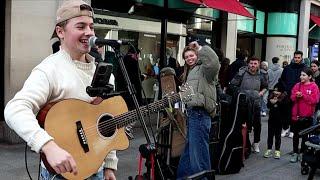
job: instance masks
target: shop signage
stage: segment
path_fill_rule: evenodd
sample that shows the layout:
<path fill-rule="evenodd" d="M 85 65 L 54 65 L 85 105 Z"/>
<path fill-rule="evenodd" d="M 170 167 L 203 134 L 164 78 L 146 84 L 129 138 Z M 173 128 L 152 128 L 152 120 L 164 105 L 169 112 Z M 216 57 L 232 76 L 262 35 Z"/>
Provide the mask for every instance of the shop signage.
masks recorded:
<path fill-rule="evenodd" d="M 94 18 L 94 23 L 108 25 L 119 26 L 118 21 L 117 21 L 113 19 L 98 18 Z"/>
<path fill-rule="evenodd" d="M 132 30 L 136 32 L 141 32 L 153 34 L 160 34 L 161 27 L 161 23 L 157 21 L 152 21 L 140 19 L 134 19 L 125 17 L 121 17 L 111 16 L 107 15 L 95 14 L 94 22 L 95 28 L 100 28 L 104 29 L 104 28 L 116 30 Z M 184 24 L 178 23 L 174 23 L 168 22 L 168 33 L 173 34 L 182 35 L 186 36 L 186 27 L 184 27 Z"/>
<path fill-rule="evenodd" d="M 266 60 L 270 62 L 271 64 L 271 59 L 276 56 L 280 58 L 280 63 L 284 62 L 282 61 L 286 61 L 290 62 L 291 61 L 293 57 L 293 53 L 295 52 L 296 48 L 296 38 L 286 37 L 269 37 L 268 36 L 267 41 Z"/>

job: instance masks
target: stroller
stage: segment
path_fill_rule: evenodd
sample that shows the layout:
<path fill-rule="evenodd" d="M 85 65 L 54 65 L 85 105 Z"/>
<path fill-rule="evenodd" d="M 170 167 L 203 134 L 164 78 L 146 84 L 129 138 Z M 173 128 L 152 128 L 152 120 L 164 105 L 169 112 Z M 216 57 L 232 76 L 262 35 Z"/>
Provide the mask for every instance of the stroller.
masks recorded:
<path fill-rule="evenodd" d="M 310 174 L 308 176 L 308 180 L 312 180 L 314 176 L 317 169 L 318 168 L 320 168 L 320 124 L 316 124 L 316 125 L 310 127 L 299 132 L 299 136 L 307 136 L 308 138 L 306 142 L 305 143 L 306 147 L 304 151 L 302 153 L 301 170 L 301 174 L 304 175 Z"/>

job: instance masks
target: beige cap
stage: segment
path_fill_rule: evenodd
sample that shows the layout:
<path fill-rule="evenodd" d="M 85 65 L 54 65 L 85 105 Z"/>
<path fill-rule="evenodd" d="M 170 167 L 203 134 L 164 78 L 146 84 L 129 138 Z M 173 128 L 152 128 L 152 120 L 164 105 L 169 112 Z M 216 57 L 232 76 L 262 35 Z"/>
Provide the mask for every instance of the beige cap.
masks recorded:
<path fill-rule="evenodd" d="M 93 17 L 93 11 L 92 7 L 85 2 L 81 0 L 67 0 L 69 1 L 65 1 L 57 11 L 56 22 L 56 26 L 57 24 L 70 19 L 81 16 L 86 16 Z M 57 36 L 55 29 L 51 38 L 57 37 Z"/>

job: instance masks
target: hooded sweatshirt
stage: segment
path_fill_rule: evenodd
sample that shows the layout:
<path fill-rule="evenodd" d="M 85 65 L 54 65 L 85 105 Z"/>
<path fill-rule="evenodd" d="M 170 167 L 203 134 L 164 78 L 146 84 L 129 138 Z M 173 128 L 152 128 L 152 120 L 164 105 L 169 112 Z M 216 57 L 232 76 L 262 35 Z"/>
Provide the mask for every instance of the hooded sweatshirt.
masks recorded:
<path fill-rule="evenodd" d="M 275 85 L 279 82 L 278 81 L 281 76 L 283 69 L 284 68 L 281 68 L 279 64 L 272 64 L 268 70 L 268 86 L 270 90 L 273 90 Z"/>
<path fill-rule="evenodd" d="M 293 121 L 297 121 L 298 117 L 312 117 L 314 113 L 316 105 L 319 100 L 319 91 L 318 86 L 313 82 L 311 82 L 307 84 L 303 83 L 298 83 L 293 87 L 290 98 L 293 102 L 292 115 L 292 119 Z M 301 98 L 297 98 L 295 94 L 299 91 L 303 94 Z"/>

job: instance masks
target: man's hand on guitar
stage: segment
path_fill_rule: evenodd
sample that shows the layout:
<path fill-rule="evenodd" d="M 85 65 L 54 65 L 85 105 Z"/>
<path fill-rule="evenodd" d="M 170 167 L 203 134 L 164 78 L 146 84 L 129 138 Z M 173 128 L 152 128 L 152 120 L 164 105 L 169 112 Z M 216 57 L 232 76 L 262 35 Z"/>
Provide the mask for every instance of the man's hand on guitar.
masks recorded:
<path fill-rule="evenodd" d="M 58 146 L 54 141 L 49 141 L 49 142 L 45 144 L 42 148 L 42 150 L 46 157 L 48 162 L 50 165 L 56 172 L 58 174 L 69 172 L 75 174 L 73 175 L 77 175 L 78 172 L 77 171 L 76 163 L 72 156 L 67 152 L 63 149 Z"/>
<path fill-rule="evenodd" d="M 114 175 L 114 171 L 115 170 L 111 169 L 106 168 L 105 170 L 104 168 L 104 174 L 105 180 L 116 180 L 115 173 Z"/>

